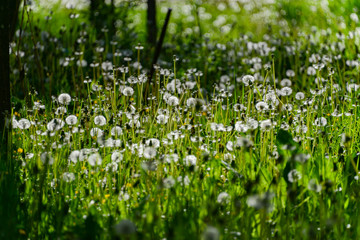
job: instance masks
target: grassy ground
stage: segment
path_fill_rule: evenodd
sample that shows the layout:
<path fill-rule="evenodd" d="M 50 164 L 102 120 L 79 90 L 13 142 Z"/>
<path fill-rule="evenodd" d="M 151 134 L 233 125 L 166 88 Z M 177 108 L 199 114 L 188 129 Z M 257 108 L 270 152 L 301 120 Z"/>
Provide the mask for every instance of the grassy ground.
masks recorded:
<path fill-rule="evenodd" d="M 216 2 L 194 1 L 171 3 L 174 11 L 159 65 L 146 99 L 147 70 L 152 55 L 150 47 L 144 43 L 144 10 L 142 6 L 124 4 L 117 14 L 121 14 L 116 38 L 109 36 L 107 30 L 94 29 L 89 22 L 85 10 L 62 9 L 58 6 L 50 16 L 44 9 L 34 13 L 25 8 L 20 16 L 20 24 L 24 32 L 18 33 L 11 47 L 14 109 L 12 122 L 13 166 L 2 166 L 1 184 L 11 183 L 10 201 L 2 197 L 2 203 L 9 204 L 16 232 L 0 232 L 16 239 L 306 239 L 359 239 L 359 133 L 359 57 L 358 53 L 359 39 L 356 1 L 325 1 L 307 2 L 279 0 L 274 3 L 263 1 Z M 161 20 L 169 3 L 161 3 L 159 10 Z M 0 218 L 3 223 L 9 219 Z"/>

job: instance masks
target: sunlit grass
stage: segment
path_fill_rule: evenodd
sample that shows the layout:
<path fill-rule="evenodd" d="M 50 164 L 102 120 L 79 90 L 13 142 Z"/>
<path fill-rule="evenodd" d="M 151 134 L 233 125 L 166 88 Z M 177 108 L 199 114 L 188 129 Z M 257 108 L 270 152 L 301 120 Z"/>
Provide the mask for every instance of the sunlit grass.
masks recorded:
<path fill-rule="evenodd" d="M 12 152 L 15 165 L 19 199 L 17 214 L 19 235 L 26 239 L 245 239 L 359 239 L 358 201 L 360 185 L 358 180 L 359 150 L 359 61 L 357 52 L 359 41 L 357 13 L 342 20 L 338 14 L 349 8 L 333 10 L 336 3 L 329 0 L 329 9 L 316 2 L 313 7 L 299 2 L 281 1 L 271 4 L 257 2 L 252 8 L 245 0 L 238 8 L 225 1 L 217 5 L 190 1 L 181 5 L 183 13 L 175 12 L 152 83 L 146 88 L 149 80 L 146 74 L 152 57 L 149 46 L 138 44 L 145 41 L 144 10 L 141 6 L 133 9 L 125 17 L 130 25 L 125 29 L 120 23 L 116 37 L 109 36 L 107 28 L 93 30 L 83 12 L 77 17 L 77 10 L 59 8 L 48 21 L 61 30 L 54 31 L 41 20 L 28 22 L 26 10 L 24 32 L 17 34 L 11 48 L 14 105 L 12 115 Z M 329 22 L 313 26 L 318 19 L 308 17 L 317 12 L 320 17 L 329 13 Z M 168 3 L 160 7 L 159 19 L 163 18 Z M 197 10 L 204 19 L 196 21 Z M 42 20 L 42 12 L 35 16 Z M 264 22 L 255 22 L 262 17 Z"/>

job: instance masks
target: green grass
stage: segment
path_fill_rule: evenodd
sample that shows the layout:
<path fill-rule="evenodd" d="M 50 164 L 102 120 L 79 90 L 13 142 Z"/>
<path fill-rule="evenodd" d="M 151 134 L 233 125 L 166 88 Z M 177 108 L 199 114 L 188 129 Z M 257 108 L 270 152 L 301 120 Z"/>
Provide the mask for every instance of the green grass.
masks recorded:
<path fill-rule="evenodd" d="M 195 1 L 177 5 L 189 13 L 180 14 L 175 8 L 157 71 L 149 91 L 149 99 L 144 99 L 147 84 L 145 74 L 152 56 L 149 45 L 140 51 L 134 47 L 145 40 L 145 11 L 140 7 L 133 8 L 122 17 L 131 25 L 118 28 L 117 45 L 111 44 L 112 37 L 90 26 L 83 9 L 79 18 L 70 20 L 65 17 L 74 10 L 57 9 L 52 16 L 55 28 L 49 29 L 44 22 L 44 12 L 35 13 L 30 22 L 25 12 L 22 38 L 16 37 L 11 56 L 14 102 L 12 140 L 13 161 L 10 167 L 2 163 L 1 185 L 1 204 L 15 210 L 7 214 L 14 223 L 15 232 L 1 233 L 15 239 L 300 239 L 359 239 L 359 134 L 359 67 L 353 65 L 358 62 L 359 37 L 346 37 L 359 25 L 348 18 L 357 3 L 348 1 L 340 8 L 337 1 L 329 1 L 328 9 L 316 1 L 313 8 L 304 2 L 280 0 L 273 4 L 256 4 L 249 10 L 248 3 L 239 4 L 239 10 L 224 0 L 224 7 L 215 8 L 212 2 L 197 5 Z M 196 20 L 196 8 L 206 17 L 199 24 Z M 214 26 L 213 22 L 223 14 L 225 23 Z M 70 100 L 62 104 L 64 96 L 60 93 L 70 93 Z M 77 60 L 87 60 L 87 66 L 77 66 Z M 338 21 L 341 15 L 346 23 L 342 30 Z M 26 69 L 23 80 L 16 69 Z M 61 34 L 56 29 L 64 24 L 67 28 Z M 16 51 L 23 51 L 24 57 L 16 58 Z M 329 16 L 329 22 L 320 21 L 324 16 Z M 69 116 L 78 121 L 72 126 Z M 113 134 L 114 127 L 118 127 L 118 134 Z M 339 40 L 339 30 L 345 37 Z M 32 48 L 39 41 L 37 51 Z M 105 65 L 111 65 L 113 69 L 107 70 Z M 163 10 L 158 18 L 164 19 Z M 163 3 L 164 10 L 170 5 Z"/>

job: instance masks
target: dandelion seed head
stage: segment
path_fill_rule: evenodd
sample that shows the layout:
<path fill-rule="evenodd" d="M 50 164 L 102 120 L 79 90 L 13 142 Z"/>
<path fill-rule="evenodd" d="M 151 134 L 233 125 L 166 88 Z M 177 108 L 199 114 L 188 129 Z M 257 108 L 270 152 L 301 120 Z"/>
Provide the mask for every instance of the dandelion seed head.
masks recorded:
<path fill-rule="evenodd" d="M 71 182 L 75 180 L 75 174 L 73 173 L 65 172 L 64 174 L 63 172 L 62 179 L 66 182 Z"/>
<path fill-rule="evenodd" d="M 229 194 L 225 192 L 221 192 L 218 196 L 217 198 L 217 202 L 220 204 L 228 204 L 230 201 L 230 196 Z"/>
<path fill-rule="evenodd" d="M 311 67 L 308 67 L 307 71 L 307 75 L 312 76 L 314 76 L 316 73 L 316 71 L 314 67 L 310 66 Z"/>
<path fill-rule="evenodd" d="M 281 90 L 281 95 L 283 96 L 287 96 L 291 95 L 293 90 L 289 87 L 283 87 Z"/>
<path fill-rule="evenodd" d="M 255 80 L 254 76 L 250 75 L 246 75 L 242 77 L 242 81 L 245 86 L 249 86 L 247 85 L 251 84 L 255 82 Z"/>
<path fill-rule="evenodd" d="M 167 103 L 171 106 L 175 106 L 179 105 L 179 99 L 175 96 L 170 96 L 167 101 Z"/>
<path fill-rule="evenodd" d="M 69 160 L 74 163 L 75 163 L 75 164 L 79 161 L 81 152 L 79 150 L 75 150 L 71 152 L 69 156 Z"/>
<path fill-rule="evenodd" d="M 155 158 L 155 157 L 157 154 L 157 152 L 155 148 L 153 147 L 147 147 L 144 149 L 143 156 L 147 159 L 151 159 Z"/>
<path fill-rule="evenodd" d="M 249 128 L 254 130 L 258 128 L 259 124 L 257 120 L 250 118 L 249 118 L 246 123 Z"/>
<path fill-rule="evenodd" d="M 47 125 L 48 132 L 49 131 L 57 131 L 61 129 L 65 126 L 65 122 L 62 120 L 58 118 L 55 118 L 51 120 Z"/>
<path fill-rule="evenodd" d="M 358 23 L 359 22 L 359 18 L 357 14 L 355 13 L 351 13 L 350 16 L 350 18 L 353 22 Z"/>
<path fill-rule="evenodd" d="M 249 128 L 247 124 L 246 124 L 241 121 L 239 121 L 235 123 L 235 127 L 234 129 L 239 132 L 243 132 L 243 133 L 247 132 Z"/>
<path fill-rule="evenodd" d="M 30 121 L 27 119 L 22 118 L 22 120 L 21 118 L 18 122 L 18 125 L 19 129 L 29 129 L 31 125 Z"/>
<path fill-rule="evenodd" d="M 63 93 L 59 95 L 58 98 L 58 102 L 63 105 L 68 105 L 71 101 L 71 97 L 70 95 L 66 93 Z"/>
<path fill-rule="evenodd" d="M 296 182 L 301 179 L 301 175 L 300 172 L 295 169 L 291 170 L 288 174 L 288 181 L 292 183 L 295 182 Z"/>
<path fill-rule="evenodd" d="M 262 102 L 258 102 L 255 106 L 258 111 L 265 111 L 269 109 L 269 107 L 267 103 L 260 101 Z"/>
<path fill-rule="evenodd" d="M 111 130 L 111 135 L 114 136 L 121 136 L 123 133 L 123 131 L 121 127 L 119 126 L 114 126 Z"/>
<path fill-rule="evenodd" d="M 292 70 L 290 69 L 286 71 L 286 76 L 289 77 L 294 77 L 295 76 L 295 72 Z"/>
<path fill-rule="evenodd" d="M 101 165 L 102 161 L 102 159 L 99 153 L 94 153 L 90 155 L 87 160 L 90 165 L 92 166 Z"/>
<path fill-rule="evenodd" d="M 303 100 L 305 98 L 305 94 L 302 92 L 297 92 L 295 95 L 295 99 L 298 100 Z"/>
<path fill-rule="evenodd" d="M 171 176 L 168 177 L 164 179 L 163 180 L 163 187 L 168 189 L 173 187 L 174 186 L 176 182 L 174 178 Z"/>
<path fill-rule="evenodd" d="M 61 106 L 62 107 L 58 107 L 55 112 L 55 115 L 62 115 L 66 113 L 67 111 L 67 109 L 65 107 Z"/>
<path fill-rule="evenodd" d="M 265 131 L 270 131 L 268 130 L 272 129 L 273 125 L 272 121 L 269 119 L 265 120 L 264 120 L 260 122 L 260 128 Z"/>
<path fill-rule="evenodd" d="M 141 164 L 141 168 L 145 171 L 155 171 L 157 169 L 157 165 L 156 161 L 143 161 Z"/>
<path fill-rule="evenodd" d="M 314 124 L 317 126 L 323 127 L 327 125 L 327 121 L 326 118 L 322 117 L 318 118 L 316 118 Z"/>
<path fill-rule="evenodd" d="M 187 166 L 195 166 L 197 162 L 197 160 L 196 156 L 192 155 L 187 155 L 184 159 L 184 164 Z"/>
<path fill-rule="evenodd" d="M 97 115 L 99 116 L 95 116 L 94 119 L 94 124 L 100 126 L 104 126 L 107 122 L 105 117 L 101 115 Z"/>
<path fill-rule="evenodd" d="M 123 156 L 121 152 L 117 150 L 115 150 L 111 155 L 111 161 L 113 162 L 117 162 L 117 163 L 122 161 L 123 160 Z"/>
<path fill-rule="evenodd" d="M 179 158 L 178 154 L 172 153 L 174 154 L 169 154 L 165 155 L 164 160 L 167 164 L 168 163 L 174 162 L 174 163 L 178 162 Z"/>
<path fill-rule="evenodd" d="M 283 79 L 282 81 L 281 79 L 280 85 L 283 87 L 289 87 L 293 84 L 292 83 L 289 79 Z"/>
<path fill-rule="evenodd" d="M 101 66 L 104 71 L 112 71 L 113 69 L 113 64 L 111 62 L 107 61 L 106 61 L 104 62 L 103 62 Z"/>
<path fill-rule="evenodd" d="M 77 124 L 78 120 L 78 119 L 75 115 L 72 115 L 68 116 L 65 120 L 65 122 L 69 125 L 73 125 Z"/>
<path fill-rule="evenodd" d="M 156 118 L 158 124 L 162 124 L 162 125 L 167 123 L 169 118 L 168 116 L 163 114 L 159 114 Z"/>
<path fill-rule="evenodd" d="M 134 91 L 132 87 L 126 86 L 128 87 L 125 87 L 122 91 L 123 95 L 126 96 L 132 96 L 134 93 Z"/>

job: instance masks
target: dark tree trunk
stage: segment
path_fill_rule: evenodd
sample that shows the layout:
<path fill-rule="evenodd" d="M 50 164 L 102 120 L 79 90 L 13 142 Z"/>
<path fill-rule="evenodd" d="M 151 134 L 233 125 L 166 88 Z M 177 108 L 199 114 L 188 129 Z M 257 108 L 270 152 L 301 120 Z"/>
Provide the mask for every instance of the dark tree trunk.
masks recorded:
<path fill-rule="evenodd" d="M 108 22 L 109 34 L 108 32 L 109 39 L 110 41 L 113 37 L 114 38 L 116 31 L 115 25 L 116 19 L 115 4 L 115 0 L 111 0 L 110 5 L 106 6 L 108 8 L 107 13 L 108 11 L 108 16 L 105 16 L 108 18 Z"/>
<path fill-rule="evenodd" d="M 102 14 L 101 15 L 103 4 L 104 6 L 104 0 L 91 0 L 90 3 L 90 20 L 91 22 L 95 27 L 97 31 L 100 31 L 103 26 L 102 25 L 102 21 L 104 20 Z"/>
<path fill-rule="evenodd" d="M 150 45 L 150 46 L 154 47 L 156 46 L 157 34 L 156 14 L 156 0 L 148 0 L 147 3 L 147 36 L 148 42 Z"/>
<path fill-rule="evenodd" d="M 10 85 L 9 44 L 15 32 L 15 28 L 18 16 L 20 0 L 3 0 L 0 5 L 0 169 L 0 235 L 0 239 L 18 239 L 17 225 L 18 225 L 17 213 L 18 205 L 18 190 L 17 190 L 14 164 L 11 158 L 11 121 L 10 117 L 11 111 Z"/>
<path fill-rule="evenodd" d="M 0 127 L 2 143 L 2 147 L 7 146 L 7 135 L 8 131 L 5 127 L 6 117 L 11 113 L 10 94 L 10 80 L 9 57 L 9 44 L 11 36 L 10 33 L 10 25 L 14 17 L 12 11 L 16 7 L 16 2 L 11 0 L 6 0 L 5 3 L 0 4 L 0 87 Z"/>
<path fill-rule="evenodd" d="M 158 58 L 160 55 L 160 53 L 167 28 L 172 10 L 173 9 L 169 8 L 166 16 L 165 21 L 163 25 L 159 40 L 157 43 L 153 59 L 150 69 L 148 80 L 146 83 L 145 91 L 144 96 L 144 100 L 147 101 L 148 93 L 149 95 L 150 85 L 154 83 L 152 83 L 152 79 L 154 72 L 154 66 L 157 62 Z M 153 90 L 154 92 L 155 88 L 155 86 Z M 156 82 L 155 80 L 155 84 L 156 86 Z"/>
<path fill-rule="evenodd" d="M 91 19 L 95 17 L 96 17 L 95 14 L 99 9 L 99 6 L 100 8 L 102 2 L 104 1 L 102 0 L 91 0 L 90 3 L 90 12 L 91 16 L 90 17 Z"/>
<path fill-rule="evenodd" d="M 101 38 L 102 34 L 101 30 L 104 26 L 108 28 L 108 35 L 110 39 L 115 35 L 115 23 L 116 19 L 115 6 L 115 1 L 113 0 L 110 1 L 110 4 L 106 4 L 104 0 L 91 0 L 90 3 L 90 21 L 97 31 L 97 36 Z"/>

